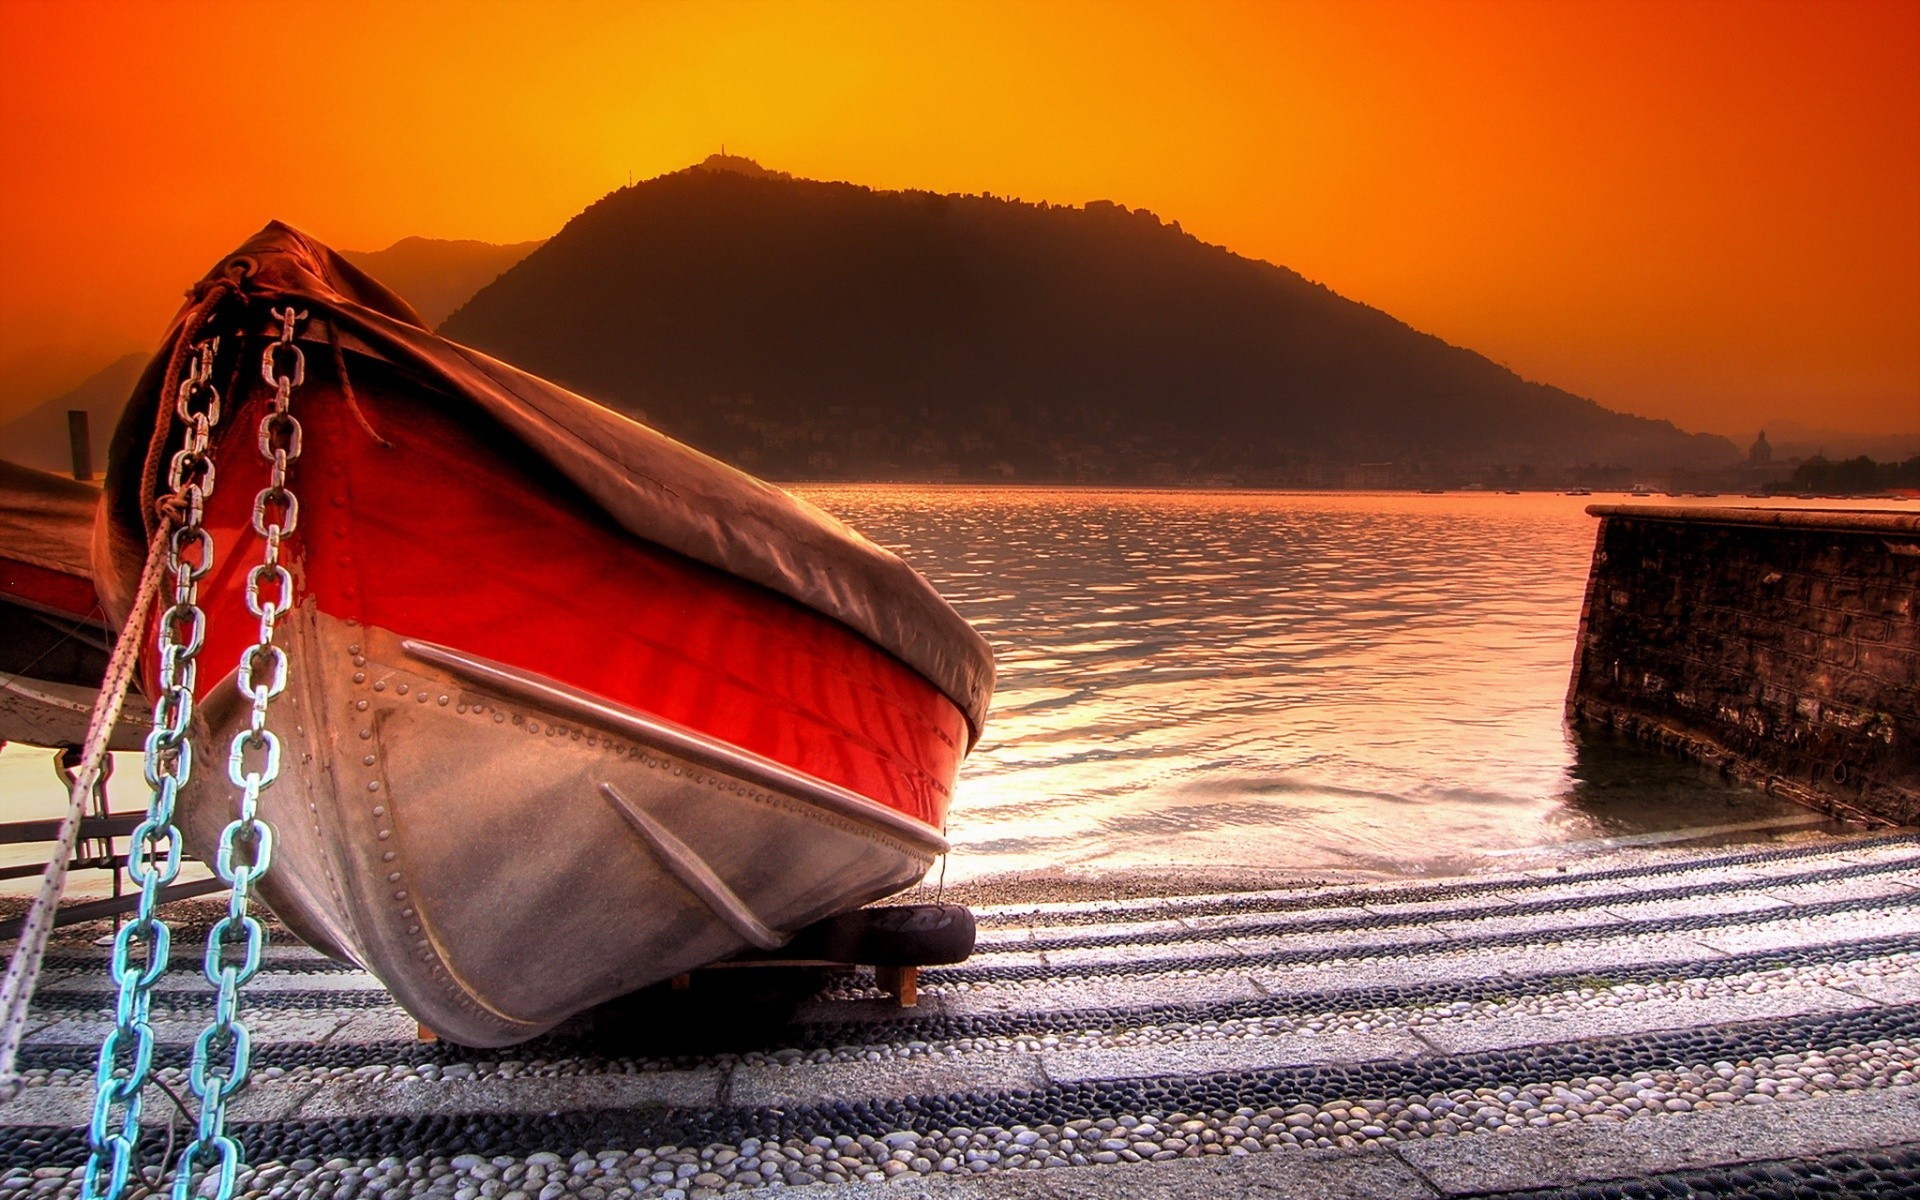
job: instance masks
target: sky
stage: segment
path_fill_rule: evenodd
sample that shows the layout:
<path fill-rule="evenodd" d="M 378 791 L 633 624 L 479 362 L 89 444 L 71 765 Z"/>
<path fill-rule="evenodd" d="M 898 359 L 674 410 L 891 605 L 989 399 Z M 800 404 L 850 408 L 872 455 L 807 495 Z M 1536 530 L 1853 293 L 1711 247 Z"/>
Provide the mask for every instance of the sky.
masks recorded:
<path fill-rule="evenodd" d="M 1277 263 L 1519 371 L 1623 410 L 1742 437 L 1772 418 L 1873 433 L 1920 430 L 1920 0 L 1660 0 L 1472 0 L 1317 3 L 527 3 L 125 4 L 0 0 L 0 418 L 69 386 L 117 353 L 153 346 L 188 283 L 268 219 L 285 219 L 338 248 L 377 249 L 409 234 L 506 242 L 544 237 L 605 192 L 727 150 L 804 177 L 1075 204 L 1099 197 L 1150 209 L 1205 240 Z"/>

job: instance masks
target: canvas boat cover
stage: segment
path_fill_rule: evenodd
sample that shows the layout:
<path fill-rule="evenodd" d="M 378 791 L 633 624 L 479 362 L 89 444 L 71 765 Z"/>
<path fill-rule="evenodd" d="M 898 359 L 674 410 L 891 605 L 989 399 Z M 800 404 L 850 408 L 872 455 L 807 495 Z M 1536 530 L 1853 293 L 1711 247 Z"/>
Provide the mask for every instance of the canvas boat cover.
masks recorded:
<path fill-rule="evenodd" d="M 615 411 L 429 331 L 405 301 L 327 247 L 283 223 L 273 222 L 218 265 L 195 293 L 224 276 L 239 259 L 251 264 L 241 287 L 249 298 L 280 303 L 290 300 L 311 313 L 304 338 L 330 322 L 330 334 L 344 349 L 386 360 L 446 395 L 473 405 L 569 478 L 625 529 L 651 542 L 780 593 L 859 632 L 922 675 L 957 703 L 977 740 L 994 686 L 994 663 L 987 642 L 911 567 L 817 508 L 767 483 L 735 470 Z M 116 619 L 125 620 L 145 544 L 136 490 L 164 373 L 186 315 L 184 308 L 143 376 L 116 432 L 108 466 L 109 496 L 94 547 L 101 596 Z M 253 305 L 260 318 L 255 332 L 267 329 L 264 304 Z"/>
<path fill-rule="evenodd" d="M 13 463 L 0 461 L 0 556 L 64 574 L 92 579 L 90 544 L 101 492 L 88 484 Z"/>

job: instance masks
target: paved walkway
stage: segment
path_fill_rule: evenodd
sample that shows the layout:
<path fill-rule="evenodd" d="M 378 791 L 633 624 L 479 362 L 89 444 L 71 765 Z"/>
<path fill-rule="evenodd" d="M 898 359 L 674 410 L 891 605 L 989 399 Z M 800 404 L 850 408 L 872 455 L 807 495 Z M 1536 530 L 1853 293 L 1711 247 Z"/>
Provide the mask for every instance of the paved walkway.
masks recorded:
<path fill-rule="evenodd" d="M 579 1031 L 498 1052 L 422 1044 L 376 981 L 296 947 L 278 948 L 247 1000 L 260 1078 L 236 1109 L 251 1158 L 248 1189 L 272 1197 L 448 1196 L 458 1200 L 625 1200 L 804 1186 L 807 1198 L 1367 1196 L 1920 1195 L 1920 837 L 1899 835 L 1712 851 L 1625 849 L 1565 867 L 1454 880 L 983 911 L 981 951 L 967 965 L 925 973 L 920 1008 L 894 1011 L 858 976 L 810 1004 L 776 1050 L 682 1058 L 612 1057 Z M 26 1054 L 32 1085 L 0 1114 L 0 1196 L 76 1196 L 95 1048 L 112 1012 L 100 949 L 71 941 L 53 951 Z M 211 1006 L 198 977 L 176 973 L 155 1004 L 163 1078 L 184 1095 L 187 1050 Z M 162 1120 L 171 1102 L 152 1090 L 146 1112 Z"/>

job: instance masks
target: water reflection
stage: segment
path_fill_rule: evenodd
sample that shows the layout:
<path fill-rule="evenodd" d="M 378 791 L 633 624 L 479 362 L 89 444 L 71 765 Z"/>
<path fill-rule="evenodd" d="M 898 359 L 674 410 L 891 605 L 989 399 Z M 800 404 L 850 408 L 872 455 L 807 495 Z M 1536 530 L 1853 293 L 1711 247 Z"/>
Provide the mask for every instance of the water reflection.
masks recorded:
<path fill-rule="evenodd" d="M 818 487 L 807 496 L 916 564 L 995 645 L 1003 675 L 987 735 L 966 768 L 953 816 L 951 879 L 1046 867 L 1246 867 L 1399 874 L 1457 869 L 1511 848 L 1799 811 L 1629 748 L 1588 751 L 1572 745 L 1560 718 L 1594 529 L 1581 500 L 1559 497 L 1047 491 L 953 488 Z M 1602 764 L 1640 762 L 1639 775 Z"/>

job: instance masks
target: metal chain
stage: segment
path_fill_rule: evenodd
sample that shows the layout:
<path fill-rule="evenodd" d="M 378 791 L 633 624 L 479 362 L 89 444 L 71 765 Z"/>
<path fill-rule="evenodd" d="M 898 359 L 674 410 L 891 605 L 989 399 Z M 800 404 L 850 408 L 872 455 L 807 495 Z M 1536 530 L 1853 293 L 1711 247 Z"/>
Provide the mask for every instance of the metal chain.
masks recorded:
<path fill-rule="evenodd" d="M 248 608 L 259 620 L 257 640 L 241 654 L 235 682 L 252 703 L 248 726 L 233 736 L 228 755 L 228 778 L 241 789 L 237 817 L 222 830 L 214 867 L 230 888 L 228 913 L 208 931 L 203 972 L 218 991 L 213 1019 L 195 1042 L 188 1079 L 201 1104 L 196 1135 L 179 1157 L 172 1190 L 175 1200 L 194 1196 L 196 1175 L 203 1167 L 210 1173 L 215 1200 L 231 1200 L 243 1155 L 237 1141 L 226 1132 L 227 1102 L 244 1089 L 250 1076 L 250 1032 L 237 1015 L 241 988 L 259 972 L 266 938 L 263 924 L 248 911 L 252 886 L 271 867 L 273 828 L 258 817 L 259 796 L 279 776 L 281 753 L 279 738 L 266 726 L 269 701 L 285 689 L 288 657 L 274 642 L 277 620 L 293 606 L 293 577 L 279 559 L 283 540 L 298 528 L 298 500 L 288 485 L 289 468 L 301 455 L 302 429 L 290 410 L 293 391 L 305 381 L 305 355 L 295 340 L 295 327 L 309 315 L 290 306 L 269 311 L 281 322 L 279 336 L 262 351 L 261 377 L 274 388 L 272 403 L 258 425 L 258 449 L 270 465 L 269 482 L 255 495 L 251 525 L 264 540 L 263 560 L 248 572 L 245 591 Z M 228 962 L 227 950 L 236 948 L 239 961 Z"/>
<path fill-rule="evenodd" d="M 151 1071 L 154 1044 L 149 1018 L 152 989 L 167 969 L 171 931 L 156 914 L 161 890 L 178 876 L 181 854 L 173 809 L 192 772 L 193 757 L 189 731 L 193 709 L 198 656 L 204 643 L 205 616 L 198 602 L 199 581 L 213 568 L 214 543 L 202 524 L 205 504 L 215 485 L 215 470 L 208 452 L 209 437 L 221 414 L 221 397 L 211 378 L 220 339 L 212 337 L 197 344 L 174 399 L 176 416 L 186 425 L 185 443 L 169 463 L 168 485 L 179 506 L 175 525 L 166 535 L 166 568 L 172 579 L 172 604 L 159 616 L 159 690 L 153 712 L 153 728 L 145 743 L 145 777 L 152 791 L 146 818 L 132 833 L 126 871 L 141 892 L 134 920 L 120 928 L 114 942 L 110 970 L 118 989 L 114 1025 L 102 1042 L 97 1065 L 95 1105 L 88 1132 L 90 1152 L 82 1184 L 85 1200 L 118 1200 L 125 1190 L 137 1153 L 143 1090 Z"/>

